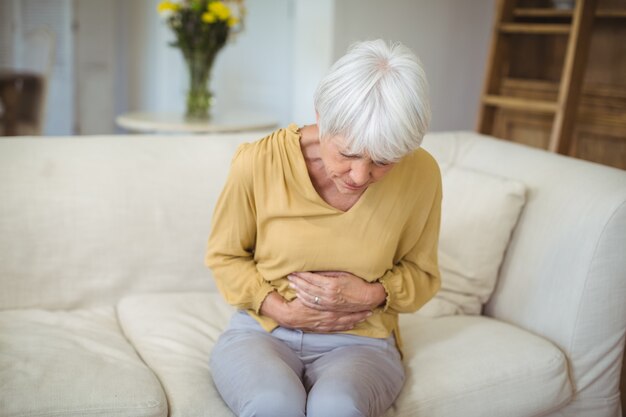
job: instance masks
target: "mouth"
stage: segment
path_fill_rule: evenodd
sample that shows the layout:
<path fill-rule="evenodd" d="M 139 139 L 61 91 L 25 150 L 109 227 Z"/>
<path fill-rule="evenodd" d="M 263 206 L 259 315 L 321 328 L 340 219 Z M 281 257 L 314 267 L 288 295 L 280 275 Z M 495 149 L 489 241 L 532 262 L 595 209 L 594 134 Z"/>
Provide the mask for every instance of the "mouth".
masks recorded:
<path fill-rule="evenodd" d="M 343 184 L 347 189 L 355 191 L 362 190 L 364 187 L 365 189 L 366 184 L 361 185 L 359 186 L 343 182 Z"/>

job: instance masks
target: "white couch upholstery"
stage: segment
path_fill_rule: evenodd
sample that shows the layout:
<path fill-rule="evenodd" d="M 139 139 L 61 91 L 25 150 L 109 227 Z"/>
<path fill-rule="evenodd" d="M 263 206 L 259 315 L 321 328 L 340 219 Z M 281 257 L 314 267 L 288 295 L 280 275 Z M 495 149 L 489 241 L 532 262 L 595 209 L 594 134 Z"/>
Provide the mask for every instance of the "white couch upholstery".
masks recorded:
<path fill-rule="evenodd" d="M 230 159 L 239 142 L 260 139 L 264 132 L 205 136 L 114 136 L 58 138 L 10 138 L 0 140 L 0 416 L 232 416 L 213 386 L 207 359 L 212 346 L 233 312 L 221 299 L 203 262 L 212 209 L 228 171 Z M 401 317 L 408 379 L 402 393 L 386 417 L 415 416 L 574 416 L 615 417 L 621 415 L 619 383 L 626 324 L 626 172 L 466 132 L 430 134 L 423 144 L 444 167 L 461 167 L 523 183 L 527 198 L 505 252 L 494 292 L 480 315 L 457 315 L 435 318 L 417 314 Z M 474 236 L 459 232 L 458 241 L 471 247 Z"/>

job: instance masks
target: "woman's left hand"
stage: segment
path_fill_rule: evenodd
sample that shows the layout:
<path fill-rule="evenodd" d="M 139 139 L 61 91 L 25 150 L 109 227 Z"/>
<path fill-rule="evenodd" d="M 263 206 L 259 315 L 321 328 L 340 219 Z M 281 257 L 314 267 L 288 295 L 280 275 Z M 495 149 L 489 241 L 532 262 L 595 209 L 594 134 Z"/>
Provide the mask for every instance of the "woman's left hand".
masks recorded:
<path fill-rule="evenodd" d="M 359 277 L 348 272 L 336 271 L 329 272 L 296 272 L 289 275 L 290 286 L 295 290 L 298 298 L 307 306 L 317 310 L 334 311 L 355 312 L 374 309 L 385 302 L 386 294 L 381 283 L 370 283 Z"/>

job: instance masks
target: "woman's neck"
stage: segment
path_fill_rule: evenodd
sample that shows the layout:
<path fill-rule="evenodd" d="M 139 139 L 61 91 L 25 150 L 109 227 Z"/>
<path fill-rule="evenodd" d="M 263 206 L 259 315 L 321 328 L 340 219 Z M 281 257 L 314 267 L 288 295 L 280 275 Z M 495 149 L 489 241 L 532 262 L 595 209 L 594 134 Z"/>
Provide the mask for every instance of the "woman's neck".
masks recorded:
<path fill-rule="evenodd" d="M 319 131 L 316 125 L 308 125 L 300 128 L 300 145 L 306 164 L 309 175 L 314 186 L 319 191 L 327 187 L 332 184 L 332 181 L 327 177 L 320 151 L 320 146 Z"/>
<path fill-rule="evenodd" d="M 313 159 L 320 159 L 320 146 L 319 131 L 316 125 L 308 125 L 300 128 L 300 145 L 306 160 Z"/>

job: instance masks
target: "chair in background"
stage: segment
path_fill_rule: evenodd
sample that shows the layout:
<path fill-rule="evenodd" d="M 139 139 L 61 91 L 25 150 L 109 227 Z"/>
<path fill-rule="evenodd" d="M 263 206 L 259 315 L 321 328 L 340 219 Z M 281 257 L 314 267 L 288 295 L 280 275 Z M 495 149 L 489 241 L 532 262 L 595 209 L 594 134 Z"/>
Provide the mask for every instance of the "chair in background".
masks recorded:
<path fill-rule="evenodd" d="M 41 135 L 45 121 L 48 84 L 52 74 L 55 57 L 55 35 L 45 28 L 38 28 L 25 34 L 17 51 L 17 59 L 13 69 L 0 72 L 0 101 L 2 102 L 3 112 L 0 116 L 0 131 L 4 135 Z"/>

